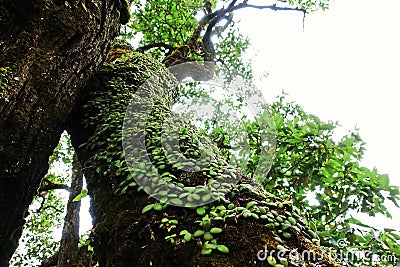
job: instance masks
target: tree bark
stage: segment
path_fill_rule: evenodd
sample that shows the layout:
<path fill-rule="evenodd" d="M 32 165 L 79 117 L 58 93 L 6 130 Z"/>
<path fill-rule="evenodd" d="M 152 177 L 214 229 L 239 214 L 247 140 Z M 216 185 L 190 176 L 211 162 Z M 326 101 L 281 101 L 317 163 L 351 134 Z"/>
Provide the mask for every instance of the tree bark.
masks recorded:
<path fill-rule="evenodd" d="M 57 267 L 68 267 L 78 265 L 78 254 L 79 232 L 79 214 L 81 201 L 73 201 L 76 196 L 81 193 L 83 185 L 83 175 L 81 165 L 79 161 L 76 153 L 74 153 L 73 161 L 72 166 L 71 189 L 68 203 L 67 208 L 67 213 L 65 218 L 63 231 L 62 236 L 60 243 L 60 248 L 58 254 L 58 258 Z"/>
<path fill-rule="evenodd" d="M 57 1 L 35 0 L 31 1 L 11 0 L 0 0 L 0 219 L 0 266 L 8 266 L 8 262 L 17 246 L 28 207 L 39 186 L 41 179 L 47 171 L 48 167 L 47 161 L 59 139 L 63 124 L 81 90 L 82 86 L 103 61 L 109 46 L 109 42 L 118 34 L 120 25 L 119 19 L 121 4 L 119 0 L 74 1 Z"/>
<path fill-rule="evenodd" d="M 177 95 L 174 77 L 158 62 L 140 54 L 134 53 L 107 63 L 87 86 L 88 95 L 75 110 L 68 125 L 73 144 L 82 162 L 92 203 L 92 215 L 95 228 L 92 234 L 95 258 L 101 266 L 113 267 L 142 266 L 267 266 L 268 264 L 257 257 L 264 249 L 293 251 L 292 256 L 299 256 L 302 251 L 310 251 L 316 255 L 316 259 L 296 259 L 285 256 L 290 266 L 310 266 L 314 262 L 322 266 L 337 266 L 310 240 L 315 236 L 290 202 L 281 200 L 267 194 L 262 189 L 250 184 L 247 178 L 218 157 L 218 150 L 210 159 L 211 167 L 195 172 L 185 172 L 165 160 L 160 141 L 162 124 L 174 123 L 168 120 L 168 112 Z M 144 133 L 145 151 L 159 174 L 174 178 L 169 182 L 181 183 L 187 186 L 193 186 L 210 183 L 217 175 L 226 179 L 225 171 L 241 181 L 223 197 L 219 196 L 215 202 L 202 206 L 204 210 L 166 205 L 152 198 L 137 186 L 133 177 L 144 176 L 144 180 L 149 179 L 148 188 L 154 187 L 150 168 L 138 171 L 126 162 L 137 160 L 139 167 L 143 159 L 139 158 L 129 159 L 129 153 L 137 143 L 125 143 L 125 152 L 122 146 L 122 125 L 130 100 L 140 108 L 132 110 L 131 116 L 139 118 L 145 116 L 140 107 L 152 107 Z M 185 128 L 184 144 L 191 147 L 191 142 L 200 136 L 188 121 L 178 120 L 175 124 L 181 129 Z M 172 201 L 179 204 L 190 196 L 168 194 Z M 155 77 L 156 82 L 140 86 L 150 77 Z M 139 127 L 125 119 L 129 129 Z M 143 213 L 144 208 L 151 204 L 158 206 L 150 206 L 150 211 Z M 186 230 L 191 235 L 180 234 Z M 197 230 L 205 232 L 196 236 Z M 208 151 L 214 150 L 210 144 Z M 190 150 L 182 150 L 184 154 Z"/>

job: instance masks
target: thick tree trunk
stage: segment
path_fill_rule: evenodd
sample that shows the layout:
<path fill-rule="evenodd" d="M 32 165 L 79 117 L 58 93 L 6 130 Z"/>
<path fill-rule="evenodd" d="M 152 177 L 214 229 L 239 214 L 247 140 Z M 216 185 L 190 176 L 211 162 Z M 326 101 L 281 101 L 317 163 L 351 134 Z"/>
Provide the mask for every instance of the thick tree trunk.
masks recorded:
<path fill-rule="evenodd" d="M 92 215 L 94 220 L 93 243 L 95 255 L 101 266 L 113 267 L 150 266 L 268 266 L 264 249 L 275 252 L 275 257 L 267 260 L 292 266 L 310 266 L 313 262 L 323 266 L 337 266 L 310 240 L 315 236 L 290 202 L 280 200 L 247 183 L 245 177 L 231 167 L 218 156 L 218 150 L 209 159 L 210 165 L 202 170 L 194 172 L 183 171 L 169 162 L 163 152 L 161 141 L 162 123 L 170 123 L 177 127 L 182 152 L 186 157 L 196 159 L 195 142 L 199 136 L 190 123 L 184 120 L 168 121 L 169 108 L 176 97 L 175 79 L 157 62 L 139 54 L 132 54 L 103 67 L 86 89 L 90 92 L 81 105 L 77 107 L 70 121 L 69 128 L 73 144 L 83 164 L 92 201 Z M 130 110 L 132 118 L 125 121 L 124 135 L 134 134 L 139 125 L 131 122 L 148 115 L 141 109 L 148 107 L 151 112 L 146 122 L 146 130 L 142 132 L 146 146 L 142 151 L 147 155 L 156 171 L 165 178 L 171 178 L 167 184 L 180 183 L 190 187 L 206 184 L 212 184 L 212 180 L 222 177 L 228 182 L 231 177 L 243 179 L 225 197 L 217 196 L 218 200 L 197 209 L 165 205 L 150 197 L 137 186 L 133 176 L 142 181 L 150 180 L 144 188 L 152 189 L 156 186 L 150 168 L 144 164 L 145 158 L 130 158 L 130 153 L 140 146 L 136 139 L 131 143 L 124 140 L 125 152 L 121 144 L 125 112 L 131 100 L 135 104 Z M 199 199 L 209 198 L 208 194 L 174 194 L 167 190 L 153 193 L 158 196 L 164 196 L 180 206 L 186 201 L 192 205 Z M 296 258 L 304 250 L 315 254 L 315 258 Z M 276 253 L 286 249 L 285 259 L 276 259 Z M 153 82 L 140 87 L 153 74 Z M 150 211 L 142 213 L 146 206 Z M 137 162 L 129 166 L 129 161 Z M 210 145 L 208 151 L 214 150 Z"/>
<path fill-rule="evenodd" d="M 28 207 L 48 167 L 47 161 L 59 139 L 63 124 L 81 90 L 79 89 L 103 61 L 111 40 L 118 34 L 120 25 L 119 18 L 121 3 L 117 0 L 73 1 L 56 1 L 38 0 L 29 1 L 15 0 L 0 0 L 0 219 L 0 266 L 8 266 L 8 262 L 17 246 Z"/>

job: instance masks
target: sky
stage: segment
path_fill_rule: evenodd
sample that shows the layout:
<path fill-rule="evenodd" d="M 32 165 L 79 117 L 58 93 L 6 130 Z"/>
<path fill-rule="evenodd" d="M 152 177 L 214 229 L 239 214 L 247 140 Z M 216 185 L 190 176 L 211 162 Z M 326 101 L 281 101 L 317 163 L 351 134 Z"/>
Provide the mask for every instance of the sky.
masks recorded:
<path fill-rule="evenodd" d="M 335 0 L 327 11 L 307 14 L 303 30 L 303 14 L 299 12 L 281 12 L 262 10 L 247 9 L 237 14 L 240 19 L 239 26 L 242 32 L 250 37 L 251 44 L 247 56 L 252 59 L 255 71 L 260 76 L 264 73 L 268 74 L 267 78 L 257 82 L 257 86 L 264 94 L 268 102 L 284 91 L 289 94 L 289 100 L 294 100 L 307 111 L 325 120 L 339 121 L 342 126 L 341 133 L 356 127 L 360 129 L 360 135 L 366 143 L 367 150 L 362 165 L 371 168 L 376 166 L 380 173 L 388 173 L 392 184 L 400 185 L 399 155 L 400 145 L 397 139 L 400 128 L 397 117 L 400 113 L 400 107 L 397 103 L 400 99 L 400 74 L 400 39 L 398 35 L 400 0 L 390 0 L 373 1 L 368 0 Z M 395 221 L 390 221 L 379 216 L 374 222 L 381 226 L 399 228 Z M 394 218 L 400 217 L 400 210 L 391 205 L 391 211 Z M 369 216 L 359 216 L 365 219 Z"/>

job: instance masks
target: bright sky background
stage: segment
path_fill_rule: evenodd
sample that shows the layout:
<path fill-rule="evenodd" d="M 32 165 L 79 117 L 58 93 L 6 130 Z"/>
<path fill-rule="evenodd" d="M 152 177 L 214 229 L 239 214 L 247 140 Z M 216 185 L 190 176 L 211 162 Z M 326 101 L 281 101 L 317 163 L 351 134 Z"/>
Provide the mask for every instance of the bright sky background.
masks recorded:
<path fill-rule="evenodd" d="M 268 100 L 272 100 L 283 90 L 289 94 L 289 99 L 297 102 L 307 111 L 318 116 L 324 120 L 338 121 L 348 131 L 357 126 L 363 139 L 367 144 L 363 165 L 370 168 L 377 166 L 379 173 L 388 173 L 392 184 L 400 185 L 399 155 L 400 144 L 397 140 L 399 132 L 400 98 L 400 44 L 399 33 L 400 17 L 397 12 L 400 8 L 400 1 L 396 0 L 337 0 L 332 2 L 330 10 L 307 15 L 303 31 L 303 15 L 299 12 L 277 12 L 265 10 L 246 9 L 238 14 L 241 18 L 239 26 L 244 34 L 249 35 L 252 45 L 248 54 L 253 57 L 254 68 L 260 75 L 266 71 L 269 76 L 257 85 L 263 91 Z M 396 221 L 386 220 L 380 215 L 375 224 L 380 228 L 387 227 L 398 228 Z M 393 207 L 391 211 L 394 218 L 399 218 L 400 210 Z"/>

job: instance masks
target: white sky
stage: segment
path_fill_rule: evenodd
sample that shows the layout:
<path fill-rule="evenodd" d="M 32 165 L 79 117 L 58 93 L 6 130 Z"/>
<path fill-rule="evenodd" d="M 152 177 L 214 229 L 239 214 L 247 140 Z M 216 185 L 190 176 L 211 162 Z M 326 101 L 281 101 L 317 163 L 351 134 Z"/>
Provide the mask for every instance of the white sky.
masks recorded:
<path fill-rule="evenodd" d="M 258 73 L 267 72 L 269 76 L 257 85 L 271 101 L 283 90 L 289 94 L 289 99 L 297 102 L 307 111 L 316 115 L 325 120 L 338 121 L 346 129 L 353 129 L 357 126 L 363 139 L 367 144 L 364 165 L 370 168 L 377 166 L 379 173 L 388 173 L 393 184 L 400 185 L 399 155 L 400 145 L 398 141 L 400 107 L 397 103 L 400 99 L 399 93 L 400 87 L 400 44 L 399 33 L 400 17 L 397 12 L 400 8 L 400 1 L 396 0 L 337 0 L 332 2 L 330 10 L 307 15 L 303 31 L 302 19 L 303 15 L 299 12 L 277 12 L 265 10 L 254 10 L 246 9 L 239 14 L 241 19 L 239 26 L 244 34 L 249 36 L 252 44 L 249 54 L 254 55 L 254 66 Z M 382 220 L 376 223 L 386 227 L 399 228 L 395 221 Z M 400 210 L 392 208 L 393 218 L 399 217 Z"/>

